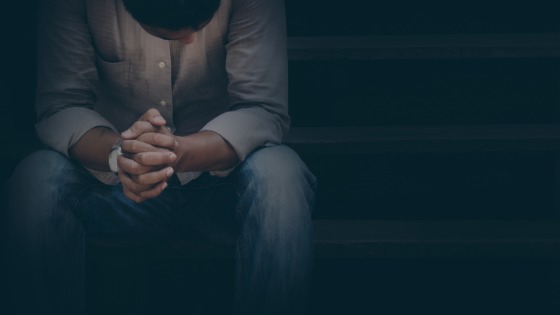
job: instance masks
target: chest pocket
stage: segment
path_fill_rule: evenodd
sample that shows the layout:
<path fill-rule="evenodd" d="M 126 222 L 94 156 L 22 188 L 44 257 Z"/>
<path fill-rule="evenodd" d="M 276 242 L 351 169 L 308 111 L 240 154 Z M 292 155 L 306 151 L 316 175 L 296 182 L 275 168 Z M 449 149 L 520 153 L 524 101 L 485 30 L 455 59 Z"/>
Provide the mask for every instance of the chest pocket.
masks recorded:
<path fill-rule="evenodd" d="M 122 98 L 130 94 L 130 63 L 127 61 L 109 62 L 96 55 L 96 63 L 101 84 L 104 91 L 111 93 L 113 97 Z"/>

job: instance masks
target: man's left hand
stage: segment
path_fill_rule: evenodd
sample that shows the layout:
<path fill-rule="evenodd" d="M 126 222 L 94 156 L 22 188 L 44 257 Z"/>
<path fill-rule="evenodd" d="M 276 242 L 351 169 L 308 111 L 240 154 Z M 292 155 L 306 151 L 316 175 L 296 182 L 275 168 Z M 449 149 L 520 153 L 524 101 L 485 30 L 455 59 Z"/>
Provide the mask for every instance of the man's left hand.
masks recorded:
<path fill-rule="evenodd" d="M 173 152 L 179 144 L 175 137 L 165 125 L 165 121 L 158 111 L 154 109 L 150 109 L 136 122 L 127 130 L 121 134 L 123 141 L 121 147 L 124 155 L 119 157 L 119 178 L 123 186 L 125 195 L 136 202 L 141 202 L 147 199 L 157 197 L 167 186 L 167 180 L 171 177 L 174 172 L 172 166 L 177 162 L 177 155 Z"/>

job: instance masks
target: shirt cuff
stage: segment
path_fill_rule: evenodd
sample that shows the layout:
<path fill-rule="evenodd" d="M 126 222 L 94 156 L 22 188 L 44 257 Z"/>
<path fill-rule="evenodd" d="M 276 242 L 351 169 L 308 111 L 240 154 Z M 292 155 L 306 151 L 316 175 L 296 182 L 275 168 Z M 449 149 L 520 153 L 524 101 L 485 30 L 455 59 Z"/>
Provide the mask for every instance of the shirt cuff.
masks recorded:
<path fill-rule="evenodd" d="M 245 160 L 248 155 L 258 148 L 267 145 L 280 143 L 282 138 L 283 133 L 280 127 L 269 117 L 270 113 L 263 110 L 246 108 L 244 109 L 226 112 L 215 118 L 203 127 L 202 130 L 209 130 L 217 133 L 225 139 L 234 149 L 238 157 L 240 162 Z M 230 172 L 233 168 L 223 172 Z"/>
<path fill-rule="evenodd" d="M 87 170 L 97 179 L 104 184 L 109 185 L 116 185 L 120 182 L 118 176 L 115 174 L 111 172 L 105 172 L 93 170 L 86 167 Z"/>
<path fill-rule="evenodd" d="M 182 185 L 184 185 L 193 180 L 199 177 L 202 173 L 203 172 L 179 172 L 181 173 L 177 173 L 177 177 L 178 177 L 181 184 Z"/>
<path fill-rule="evenodd" d="M 38 135 L 41 141 L 53 149 L 69 157 L 69 149 L 88 131 L 97 127 L 105 127 L 117 132 L 115 127 L 99 114 L 87 108 L 79 107 L 66 108 L 38 122 L 35 127 Z"/>

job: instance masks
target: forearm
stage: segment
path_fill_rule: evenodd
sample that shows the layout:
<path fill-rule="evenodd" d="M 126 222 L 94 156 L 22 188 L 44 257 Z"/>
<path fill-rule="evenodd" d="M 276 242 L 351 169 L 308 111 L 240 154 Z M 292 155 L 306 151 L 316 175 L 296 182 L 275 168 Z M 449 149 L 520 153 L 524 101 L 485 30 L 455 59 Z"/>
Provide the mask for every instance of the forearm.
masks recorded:
<path fill-rule="evenodd" d="M 108 158 L 113 145 L 116 143 L 119 138 L 118 134 L 110 129 L 103 127 L 98 127 L 90 130 L 83 135 L 78 142 L 69 149 L 70 156 L 81 162 L 85 166 L 93 170 L 110 172 L 108 161 Z"/>
<path fill-rule="evenodd" d="M 219 171 L 226 170 L 236 165 L 240 161 L 233 147 L 218 134 L 211 131 L 202 131 L 191 135 L 177 138 L 179 144 L 177 149 L 179 158 L 175 166 L 176 172 L 197 171 Z"/>

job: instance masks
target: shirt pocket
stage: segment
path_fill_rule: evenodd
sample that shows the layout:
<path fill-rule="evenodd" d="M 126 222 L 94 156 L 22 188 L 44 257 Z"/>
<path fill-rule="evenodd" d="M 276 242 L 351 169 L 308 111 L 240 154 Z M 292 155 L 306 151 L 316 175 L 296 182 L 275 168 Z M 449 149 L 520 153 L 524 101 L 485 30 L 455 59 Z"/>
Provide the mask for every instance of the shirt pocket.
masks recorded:
<path fill-rule="evenodd" d="M 96 55 L 96 61 L 100 82 L 103 89 L 117 97 L 124 97 L 130 94 L 130 65 L 129 61 L 109 62 L 103 59 L 98 55 Z"/>

